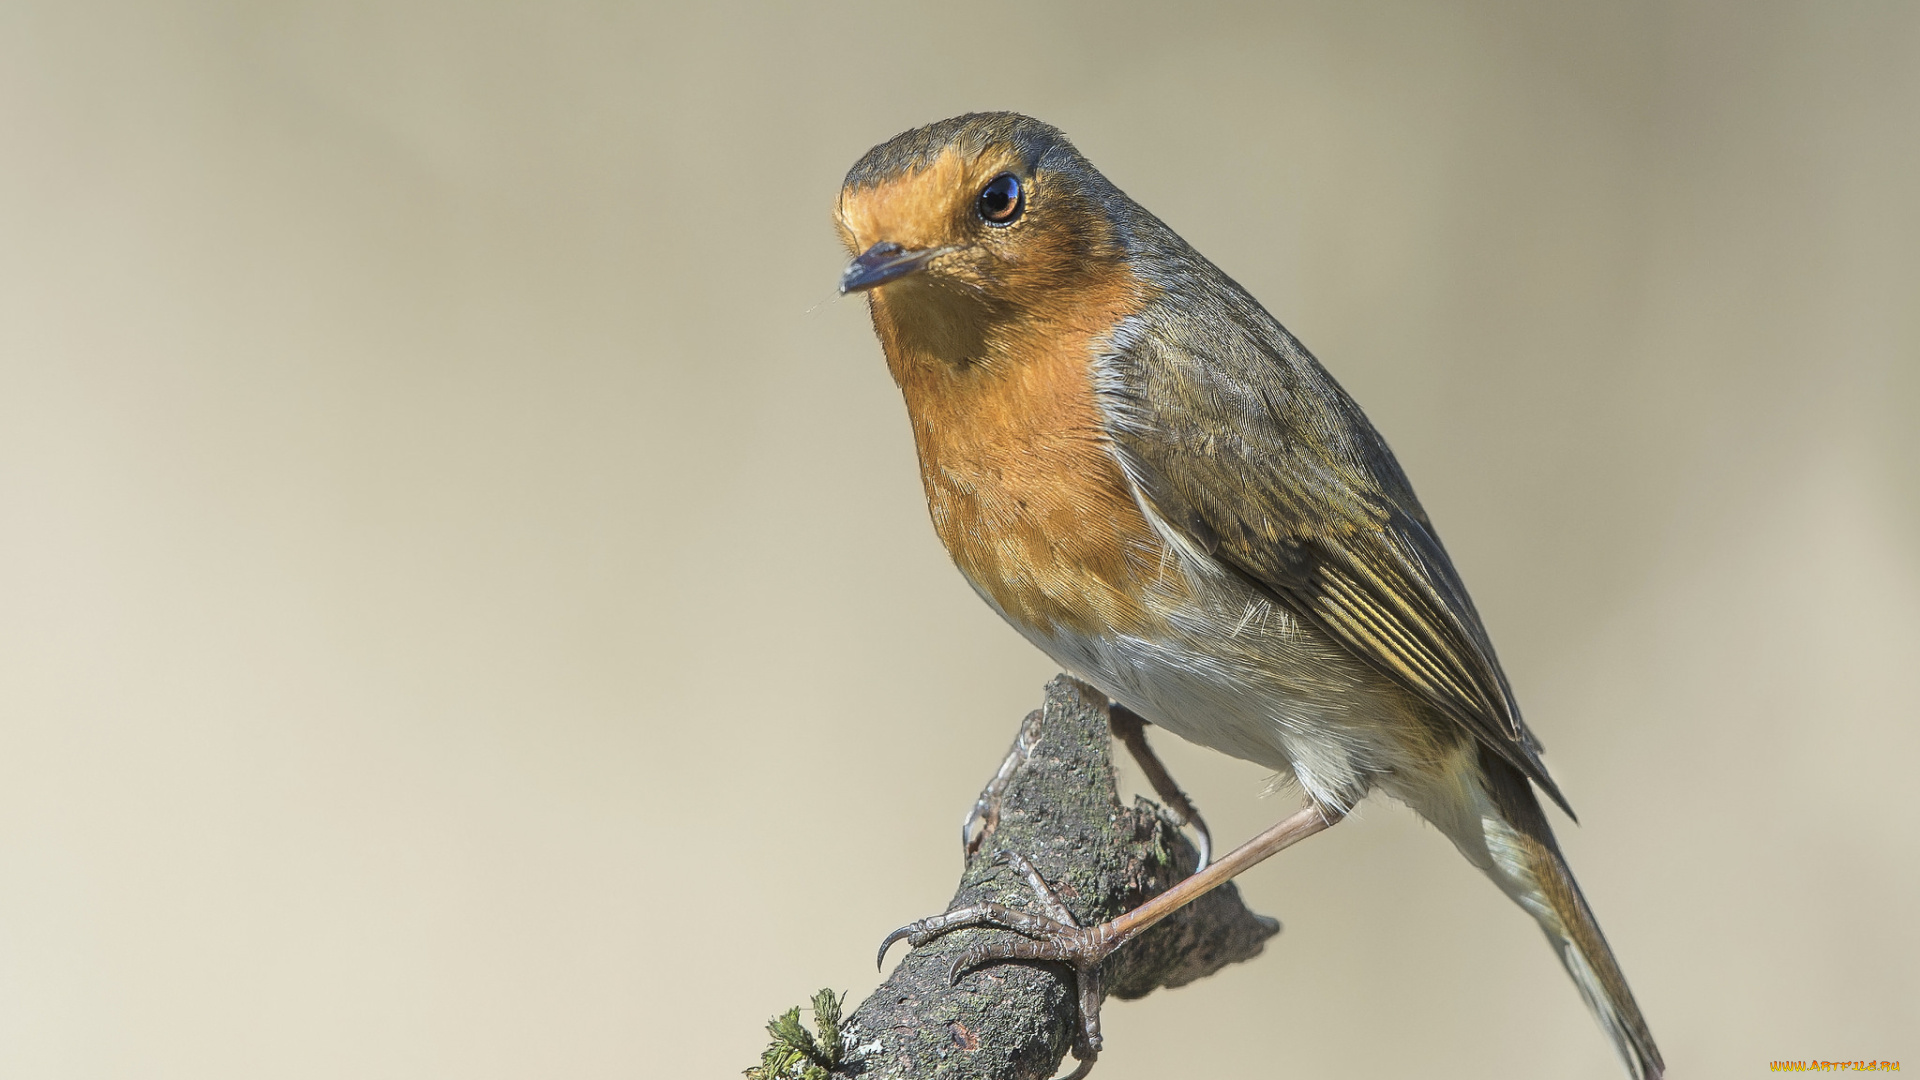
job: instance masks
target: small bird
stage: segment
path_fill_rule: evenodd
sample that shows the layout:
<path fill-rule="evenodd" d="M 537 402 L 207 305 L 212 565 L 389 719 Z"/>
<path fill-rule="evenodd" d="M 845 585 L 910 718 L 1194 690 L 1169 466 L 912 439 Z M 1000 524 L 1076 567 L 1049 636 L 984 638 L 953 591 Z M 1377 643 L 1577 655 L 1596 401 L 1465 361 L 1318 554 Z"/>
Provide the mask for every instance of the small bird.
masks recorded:
<path fill-rule="evenodd" d="M 1557 844 L 1533 789 L 1573 813 L 1543 764 L 1474 606 L 1400 466 L 1364 414 L 1314 357 L 1245 290 L 1104 177 L 1052 126 L 1016 113 L 975 113 L 920 127 L 872 148 L 845 177 L 834 220 L 850 254 L 839 291 L 865 294 L 887 364 L 906 401 L 933 527 L 979 596 L 1038 648 L 1127 711 L 1192 741 L 1275 770 L 1305 793 L 1304 809 L 1135 910 L 1095 928 L 987 904 L 921 920 L 894 933 L 917 945 L 960 926 L 1002 926 L 1026 937 L 972 951 L 969 961 L 1050 958 L 1070 964 L 1080 981 L 1081 1025 L 1074 1047 L 1082 1076 L 1098 1053 L 1098 962 L 1151 924 L 1268 855 L 1337 822 L 1371 791 L 1387 793 L 1430 821 L 1538 923 L 1635 1080 L 1658 1080 L 1665 1066 L 1625 979 Z M 1066 914 L 1037 872 L 1014 855 L 1046 911 Z"/>

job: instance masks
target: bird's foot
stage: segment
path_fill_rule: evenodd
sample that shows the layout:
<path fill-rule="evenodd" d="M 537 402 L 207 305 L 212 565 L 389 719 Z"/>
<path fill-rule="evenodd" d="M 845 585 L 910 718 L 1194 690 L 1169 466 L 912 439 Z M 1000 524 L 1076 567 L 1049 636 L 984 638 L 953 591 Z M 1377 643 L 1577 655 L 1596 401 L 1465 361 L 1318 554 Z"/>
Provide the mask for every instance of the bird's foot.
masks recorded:
<path fill-rule="evenodd" d="M 1022 935 L 1021 939 L 972 945 L 955 961 L 948 974 L 951 985 L 971 970 L 996 962 L 1045 960 L 1064 963 L 1074 972 L 1080 1022 L 1075 1032 L 1072 1051 L 1080 1064 L 1064 1080 L 1080 1080 L 1090 1071 L 1102 1045 L 1099 1016 L 1104 994 L 1100 966 L 1104 959 L 1134 935 L 1120 930 L 1114 921 L 1083 929 L 1030 862 L 1015 852 L 1000 851 L 995 858 L 1021 871 L 1043 913 L 1036 914 L 989 902 L 966 906 L 907 924 L 887 935 L 879 950 L 880 963 L 891 945 L 903 939 L 916 948 L 960 928 L 983 927 L 1006 929 Z"/>
<path fill-rule="evenodd" d="M 1026 717 L 1006 758 L 963 819 L 962 836 L 964 858 L 971 858 L 998 827 L 1002 799 L 1017 770 L 1030 756 L 1039 739 L 1043 713 L 1037 709 Z M 976 825 L 981 826 L 978 834 L 973 833 Z"/>

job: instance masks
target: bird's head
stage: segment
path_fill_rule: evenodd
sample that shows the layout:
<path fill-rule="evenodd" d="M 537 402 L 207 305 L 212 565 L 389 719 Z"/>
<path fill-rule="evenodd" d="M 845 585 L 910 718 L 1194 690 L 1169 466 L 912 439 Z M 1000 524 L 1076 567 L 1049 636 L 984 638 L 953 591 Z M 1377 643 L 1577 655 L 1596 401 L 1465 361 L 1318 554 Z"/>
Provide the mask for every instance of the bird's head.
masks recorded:
<path fill-rule="evenodd" d="M 956 363 L 975 360 L 996 327 L 1065 315 L 1084 301 L 1088 289 L 1109 291 L 1123 271 L 1125 252 L 1114 214 L 1125 198 L 1094 170 L 1056 128 L 1015 113 L 983 113 L 957 117 L 910 131 L 872 149 L 849 171 L 838 200 L 834 222 L 853 260 L 841 276 L 840 293 L 866 292 L 872 297 L 875 321 L 904 340 Z"/>

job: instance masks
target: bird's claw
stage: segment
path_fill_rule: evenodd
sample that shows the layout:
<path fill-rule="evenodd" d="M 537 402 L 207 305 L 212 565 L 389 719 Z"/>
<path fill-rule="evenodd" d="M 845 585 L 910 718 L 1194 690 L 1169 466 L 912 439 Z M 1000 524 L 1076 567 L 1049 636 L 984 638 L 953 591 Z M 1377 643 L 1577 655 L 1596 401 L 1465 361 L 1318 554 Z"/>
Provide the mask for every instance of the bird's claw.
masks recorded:
<path fill-rule="evenodd" d="M 996 830 L 999 820 L 1001 799 L 1020 765 L 1028 759 L 1038 742 L 1043 713 L 1036 709 L 1026 717 L 1012 747 L 996 773 L 963 818 L 961 833 L 964 857 L 971 858 Z M 978 836 L 973 833 L 976 823 L 981 826 Z"/>
<path fill-rule="evenodd" d="M 880 945 L 876 960 L 876 967 L 883 969 L 886 954 L 893 944 L 904 939 L 908 941 L 910 948 L 917 948 L 946 932 L 938 928 L 937 922 L 946 916 L 934 916 L 906 924 L 889 933 Z"/>
<path fill-rule="evenodd" d="M 1022 874 L 1042 912 L 1023 911 L 992 902 L 973 904 L 909 923 L 886 935 L 877 958 L 881 964 L 890 945 L 904 939 L 915 949 L 952 931 L 968 927 L 1004 929 L 1021 936 L 1016 939 L 977 943 L 964 950 L 949 966 L 947 984 L 952 987 L 971 970 L 999 961 L 1051 961 L 1066 964 L 1075 974 L 1081 1023 L 1074 1035 L 1073 1051 L 1080 1064 L 1065 1080 L 1084 1077 L 1102 1046 L 1098 1013 L 1104 996 L 1100 963 L 1122 943 L 1102 926 L 1082 928 L 1028 859 L 1011 850 L 999 850 L 991 857 L 995 864 L 1012 866 Z"/>
<path fill-rule="evenodd" d="M 876 969 L 884 970 L 885 957 L 892 944 L 912 934 L 914 924 L 908 924 L 889 933 L 883 940 L 879 948 L 876 958 Z"/>

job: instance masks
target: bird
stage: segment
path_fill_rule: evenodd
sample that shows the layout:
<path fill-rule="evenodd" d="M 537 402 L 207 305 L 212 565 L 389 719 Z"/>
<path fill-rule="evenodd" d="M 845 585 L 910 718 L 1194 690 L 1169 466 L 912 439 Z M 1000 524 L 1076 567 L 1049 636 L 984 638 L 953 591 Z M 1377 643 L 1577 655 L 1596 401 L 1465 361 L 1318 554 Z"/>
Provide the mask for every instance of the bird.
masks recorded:
<path fill-rule="evenodd" d="M 1008 959 L 1059 959 L 1080 978 L 1079 1077 L 1100 1053 L 1098 961 L 1151 924 L 1258 861 L 1338 822 L 1372 792 L 1400 801 L 1433 825 L 1539 925 L 1634 1080 L 1659 1080 L 1665 1064 L 1626 980 L 1557 843 L 1536 791 L 1573 816 L 1521 714 L 1482 620 L 1396 457 L 1355 402 L 1309 351 L 1246 290 L 1105 177 L 1054 126 L 1015 112 L 980 112 L 923 125 L 871 148 L 846 174 L 832 218 L 849 256 L 838 291 L 867 296 L 871 323 L 907 409 L 933 528 L 972 589 L 1032 644 L 1128 713 L 1188 740 L 1271 769 L 1305 796 L 1300 811 L 1136 909 L 1097 927 L 1077 927 L 1028 861 L 1011 854 L 1050 917 L 985 904 L 914 922 L 887 937 L 917 946 L 960 926 L 1001 926 L 1025 936 L 967 952 L 968 966 Z"/>

